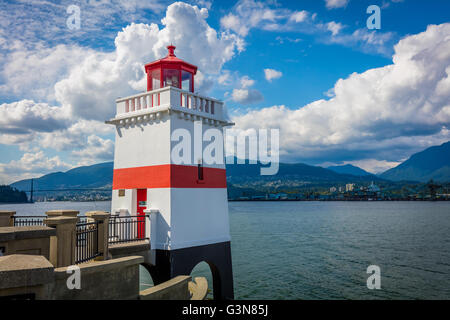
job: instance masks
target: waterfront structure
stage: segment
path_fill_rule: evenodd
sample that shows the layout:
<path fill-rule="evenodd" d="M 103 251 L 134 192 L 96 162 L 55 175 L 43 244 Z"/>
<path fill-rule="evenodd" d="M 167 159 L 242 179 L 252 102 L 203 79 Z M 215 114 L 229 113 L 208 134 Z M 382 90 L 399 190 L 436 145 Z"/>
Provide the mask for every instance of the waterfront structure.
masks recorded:
<path fill-rule="evenodd" d="M 346 184 L 346 192 L 350 192 L 354 190 L 354 188 L 355 184 L 351 183 L 350 184 Z"/>
<path fill-rule="evenodd" d="M 225 126 L 233 125 L 229 122 L 221 101 L 194 93 L 194 83 L 197 67 L 176 57 L 174 51 L 176 47 L 171 45 L 165 58 L 146 64 L 145 69 L 147 76 L 147 91 L 142 93 L 116 100 L 117 108 L 116 117 L 106 122 L 115 125 L 116 129 L 113 180 L 112 208 L 111 213 L 119 215 L 142 216 L 146 213 L 150 214 L 151 227 L 144 230 L 149 233 L 152 260 L 153 264 L 147 267 L 155 283 L 166 281 L 178 275 L 189 274 L 198 263 L 204 261 L 210 265 L 213 276 L 214 298 L 233 298 L 233 288 L 225 162 L 224 155 L 219 163 L 206 163 L 202 157 L 202 152 L 192 152 L 190 163 L 177 163 L 171 151 L 180 141 L 176 133 L 178 129 L 186 130 L 194 137 L 209 129 L 223 130 Z M 201 151 L 208 144 L 201 139 Z"/>
<path fill-rule="evenodd" d="M 368 188 L 367 187 L 367 191 L 371 192 L 376 193 L 380 192 L 382 190 L 376 185 L 375 185 L 373 181 L 372 181 Z"/>
<path fill-rule="evenodd" d="M 206 278 L 196 277 L 194 281 L 189 275 L 178 276 L 147 289 L 140 290 L 140 265 L 146 262 L 146 252 L 139 252 L 147 245 L 134 238 L 126 238 L 127 242 L 119 245 L 111 242 L 111 229 L 110 213 L 99 211 L 90 211 L 81 216 L 77 210 L 51 210 L 40 216 L 17 216 L 15 211 L 0 210 L 0 299 L 25 300 L 99 300 L 137 299 L 144 300 L 202 300 L 206 298 L 208 287 Z M 126 224 L 132 223 L 127 219 Z"/>

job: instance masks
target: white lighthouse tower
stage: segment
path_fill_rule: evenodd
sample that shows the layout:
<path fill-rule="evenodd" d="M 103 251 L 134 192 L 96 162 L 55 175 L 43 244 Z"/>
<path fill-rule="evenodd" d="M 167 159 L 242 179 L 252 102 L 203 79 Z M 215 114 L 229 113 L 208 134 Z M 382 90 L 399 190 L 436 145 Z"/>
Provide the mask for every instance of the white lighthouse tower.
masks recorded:
<path fill-rule="evenodd" d="M 172 157 L 172 149 L 179 141 L 172 141 L 173 132 L 178 129 L 185 129 L 191 134 L 192 140 L 190 145 L 195 146 L 194 137 L 198 132 L 198 124 L 201 123 L 203 131 L 213 128 L 222 131 L 224 127 L 232 124 L 227 121 L 222 101 L 194 94 L 194 78 L 198 68 L 176 57 L 174 53 L 175 46 L 168 46 L 168 55 L 164 58 L 145 65 L 147 77 L 147 92 L 116 100 L 117 106 L 116 116 L 107 122 L 116 126 L 112 205 L 112 213 L 119 213 L 123 215 L 144 215 L 144 211 L 152 211 L 150 242 L 153 263 L 147 267 L 151 274 L 155 285 L 178 275 L 190 274 L 195 265 L 202 261 L 208 262 L 213 275 L 214 298 L 219 299 L 233 299 L 233 290 L 225 162 L 222 149 L 222 162 L 208 164 L 193 150 L 191 163 L 179 163 Z"/>

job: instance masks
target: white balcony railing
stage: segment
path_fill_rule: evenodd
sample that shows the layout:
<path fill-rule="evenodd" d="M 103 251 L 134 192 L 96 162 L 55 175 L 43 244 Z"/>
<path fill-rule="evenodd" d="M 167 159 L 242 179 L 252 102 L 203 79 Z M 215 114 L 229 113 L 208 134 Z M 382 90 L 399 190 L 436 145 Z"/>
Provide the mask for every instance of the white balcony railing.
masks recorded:
<path fill-rule="evenodd" d="M 198 115 L 217 120 L 224 120 L 223 102 L 212 98 L 206 97 L 190 92 L 173 87 L 167 87 L 158 89 L 123 98 L 116 99 L 117 109 L 116 119 L 137 114 L 166 109 L 172 109 Z"/>

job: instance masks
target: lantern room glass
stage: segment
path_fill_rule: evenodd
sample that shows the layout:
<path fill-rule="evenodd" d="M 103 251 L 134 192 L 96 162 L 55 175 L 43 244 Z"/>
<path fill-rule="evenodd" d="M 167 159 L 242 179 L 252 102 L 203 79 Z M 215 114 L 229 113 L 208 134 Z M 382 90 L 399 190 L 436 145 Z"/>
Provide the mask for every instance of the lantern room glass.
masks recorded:
<path fill-rule="evenodd" d="M 151 71 L 151 76 L 152 90 L 159 89 L 161 85 L 161 73 L 159 69 L 158 69 Z"/>
<path fill-rule="evenodd" d="M 167 48 L 169 52 L 165 58 L 149 63 L 145 65 L 145 70 L 147 74 L 147 91 L 154 90 L 170 86 L 181 89 L 184 91 L 194 92 L 194 77 L 197 71 L 197 67 L 178 58 L 174 55 L 175 46 L 170 45 Z"/>
<path fill-rule="evenodd" d="M 172 87 L 180 88 L 179 75 L 179 70 L 173 69 L 164 69 L 164 87 L 169 86 L 174 86 Z"/>
<path fill-rule="evenodd" d="M 182 70 L 182 90 L 193 92 L 192 87 L 192 74 L 189 72 Z"/>

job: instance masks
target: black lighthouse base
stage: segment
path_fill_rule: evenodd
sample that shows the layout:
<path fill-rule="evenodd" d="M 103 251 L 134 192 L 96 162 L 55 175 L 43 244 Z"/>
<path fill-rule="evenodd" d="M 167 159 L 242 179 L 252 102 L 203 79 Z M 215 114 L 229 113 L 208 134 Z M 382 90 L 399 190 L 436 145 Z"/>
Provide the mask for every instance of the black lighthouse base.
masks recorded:
<path fill-rule="evenodd" d="M 210 266 L 213 278 L 213 292 L 215 300 L 234 299 L 231 253 L 230 242 L 225 242 L 205 245 L 173 250 L 156 250 L 156 254 L 155 265 L 146 266 L 152 277 L 154 284 L 157 285 L 179 275 L 189 275 L 197 264 L 204 261 Z"/>

